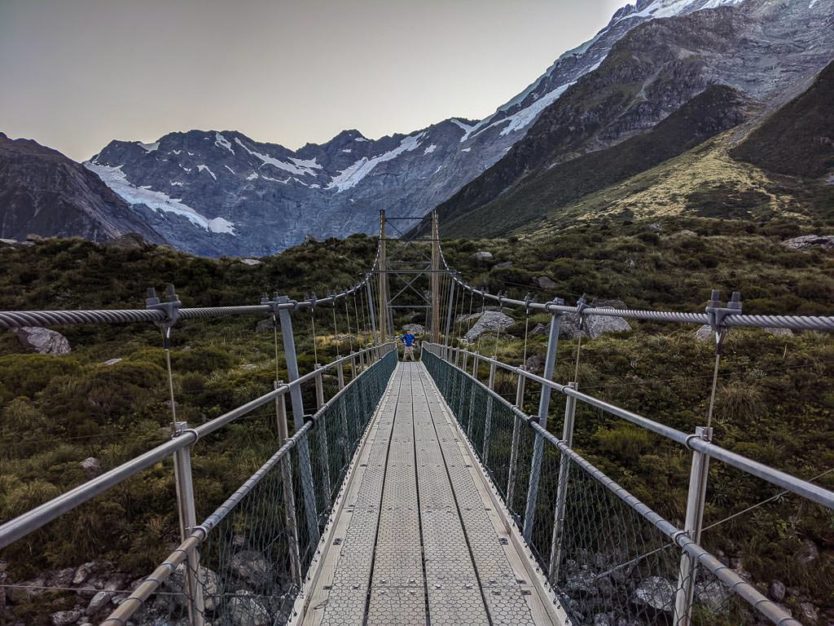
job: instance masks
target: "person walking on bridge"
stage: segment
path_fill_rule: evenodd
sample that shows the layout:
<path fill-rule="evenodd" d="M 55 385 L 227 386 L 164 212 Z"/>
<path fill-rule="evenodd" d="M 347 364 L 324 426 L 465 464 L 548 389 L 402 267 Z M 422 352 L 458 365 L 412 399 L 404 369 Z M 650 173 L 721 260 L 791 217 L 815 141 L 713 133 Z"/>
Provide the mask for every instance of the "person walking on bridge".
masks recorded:
<path fill-rule="evenodd" d="M 416 337 L 410 330 L 404 329 L 401 339 L 404 346 L 404 350 L 403 361 L 408 360 L 414 361 L 414 348 L 416 341 Z"/>

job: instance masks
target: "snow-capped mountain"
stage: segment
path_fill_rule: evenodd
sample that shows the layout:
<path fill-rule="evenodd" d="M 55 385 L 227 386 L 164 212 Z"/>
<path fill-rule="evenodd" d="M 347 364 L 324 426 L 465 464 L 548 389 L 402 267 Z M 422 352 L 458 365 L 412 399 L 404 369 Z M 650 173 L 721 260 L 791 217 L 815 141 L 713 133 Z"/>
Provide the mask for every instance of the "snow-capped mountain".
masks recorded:
<path fill-rule="evenodd" d="M 309 144 L 294 152 L 277 144 L 259 143 L 235 131 L 195 131 L 168 134 L 152 144 L 113 141 L 85 165 L 131 205 L 168 241 L 183 250 L 206 255 L 266 255 L 300 242 L 306 236 L 326 237 L 376 231 L 380 209 L 394 216 L 422 216 L 500 160 L 527 132 L 536 119 L 579 79 L 598 68 L 616 42 L 634 27 L 644 22 L 739 3 L 745 0 L 640 0 L 619 10 L 608 25 L 590 41 L 562 55 L 536 82 L 481 121 L 452 118 L 407 135 L 392 135 L 372 141 L 354 130 L 342 132 L 324 145 Z"/>

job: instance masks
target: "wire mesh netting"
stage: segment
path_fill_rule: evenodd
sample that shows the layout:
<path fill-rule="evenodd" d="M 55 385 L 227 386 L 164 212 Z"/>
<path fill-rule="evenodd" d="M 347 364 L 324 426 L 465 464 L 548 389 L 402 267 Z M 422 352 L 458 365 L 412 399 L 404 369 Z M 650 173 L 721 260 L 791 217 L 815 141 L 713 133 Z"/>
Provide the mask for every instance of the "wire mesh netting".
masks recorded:
<path fill-rule="evenodd" d="M 340 393 L 327 402 L 316 415 L 312 425 L 293 438 L 293 445 L 276 452 L 238 491 L 243 497 L 234 496 L 203 522 L 209 533 L 198 549 L 194 549 L 130 619 L 131 624 L 166 624 L 210 623 L 214 625 L 253 626 L 285 623 L 292 616 L 293 604 L 303 577 L 316 551 L 321 533 L 327 522 L 336 496 L 360 441 L 396 365 L 396 355 L 392 352 L 366 370 Z M 114 599 L 117 604 L 128 599 L 125 594 Z"/>
<path fill-rule="evenodd" d="M 556 591 L 573 623 L 600 626 L 685 625 L 758 624 L 755 611 L 711 572 L 684 557 L 684 552 L 659 528 L 620 496 L 624 492 L 588 463 L 563 452 L 551 441 L 542 437 L 542 454 L 528 545 Z M 530 484 L 534 444 L 538 435 L 507 406 L 469 375 L 435 355 L 427 354 L 423 360 L 455 415 L 520 528 L 525 526 L 524 511 Z M 513 466 L 513 484 L 508 501 L 508 479 Z M 517 448 L 513 456 L 513 427 L 519 425 L 516 434 Z"/>

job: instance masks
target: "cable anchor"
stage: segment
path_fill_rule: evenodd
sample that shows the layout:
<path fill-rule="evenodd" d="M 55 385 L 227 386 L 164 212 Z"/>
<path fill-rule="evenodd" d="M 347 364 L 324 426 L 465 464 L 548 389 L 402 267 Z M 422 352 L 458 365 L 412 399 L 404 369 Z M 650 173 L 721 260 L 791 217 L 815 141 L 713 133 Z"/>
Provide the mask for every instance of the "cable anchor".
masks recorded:
<path fill-rule="evenodd" d="M 721 305 L 719 290 L 713 289 L 711 293 L 711 299 L 705 310 L 709 319 L 709 325 L 712 329 L 715 341 L 715 350 L 717 355 L 722 353 L 726 336 L 729 330 L 725 323 L 729 316 L 741 314 L 742 308 L 741 293 L 738 291 L 733 291 L 730 299 L 725 306 Z"/>
<path fill-rule="evenodd" d="M 166 284 L 165 295 L 165 300 L 161 301 L 154 287 L 149 287 L 147 291 L 146 305 L 146 309 L 162 311 L 165 315 L 165 319 L 156 324 L 162 329 L 163 339 L 163 347 L 166 349 L 170 348 L 171 330 L 179 316 L 179 309 L 182 303 L 178 298 L 173 284 Z"/>

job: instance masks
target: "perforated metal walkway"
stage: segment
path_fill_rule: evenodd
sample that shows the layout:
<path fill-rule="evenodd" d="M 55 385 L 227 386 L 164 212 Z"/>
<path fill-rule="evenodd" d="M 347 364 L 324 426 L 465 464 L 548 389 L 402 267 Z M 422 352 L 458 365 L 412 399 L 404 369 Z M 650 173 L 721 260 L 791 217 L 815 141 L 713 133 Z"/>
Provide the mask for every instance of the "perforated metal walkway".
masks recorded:
<path fill-rule="evenodd" d="M 482 624 L 486 625 L 561 624 L 565 623 L 524 548 L 473 457 L 448 408 L 421 362 L 398 364 L 337 504 L 336 513 L 322 542 L 322 550 L 310 571 L 314 572 L 302 596 L 301 623 L 330 625 L 381 624 Z"/>

